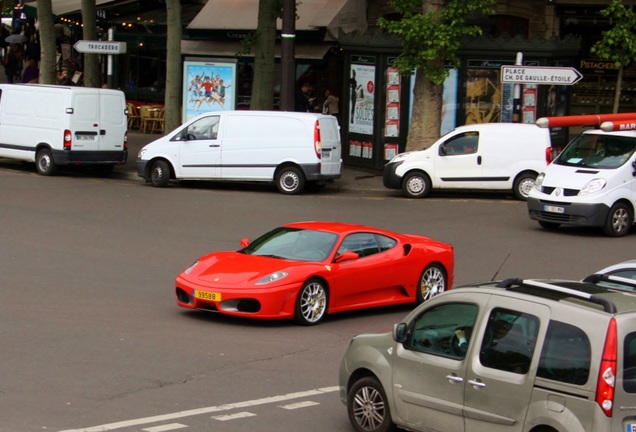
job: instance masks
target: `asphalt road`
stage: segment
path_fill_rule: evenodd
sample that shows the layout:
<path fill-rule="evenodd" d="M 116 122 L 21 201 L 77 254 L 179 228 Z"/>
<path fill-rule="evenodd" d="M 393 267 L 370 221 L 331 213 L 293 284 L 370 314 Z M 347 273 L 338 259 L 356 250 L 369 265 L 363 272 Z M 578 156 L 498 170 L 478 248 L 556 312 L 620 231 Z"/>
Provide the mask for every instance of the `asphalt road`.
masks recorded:
<path fill-rule="evenodd" d="M 287 322 L 252 321 L 178 309 L 173 300 L 173 277 L 197 257 L 212 250 L 238 249 L 240 237 L 252 238 L 282 223 L 301 220 L 335 220 L 373 225 L 397 231 L 427 235 L 454 245 L 456 253 L 456 284 L 509 277 L 580 278 L 603 266 L 633 257 L 633 234 L 617 239 L 604 237 L 599 231 L 577 230 L 545 231 L 527 217 L 525 204 L 502 195 L 474 194 L 438 195 L 424 200 L 408 200 L 391 191 L 361 192 L 329 190 L 316 194 L 285 196 L 270 188 L 200 184 L 155 189 L 133 179 L 104 179 L 80 171 L 49 178 L 36 175 L 32 167 L 0 161 L 0 198 L 2 299 L 0 305 L 0 432 L 61 431 L 160 431 L 181 429 L 195 431 L 351 431 L 336 389 L 338 365 L 351 337 L 360 332 L 387 331 L 409 311 L 404 307 L 334 315 L 318 326 L 304 329 Z"/>

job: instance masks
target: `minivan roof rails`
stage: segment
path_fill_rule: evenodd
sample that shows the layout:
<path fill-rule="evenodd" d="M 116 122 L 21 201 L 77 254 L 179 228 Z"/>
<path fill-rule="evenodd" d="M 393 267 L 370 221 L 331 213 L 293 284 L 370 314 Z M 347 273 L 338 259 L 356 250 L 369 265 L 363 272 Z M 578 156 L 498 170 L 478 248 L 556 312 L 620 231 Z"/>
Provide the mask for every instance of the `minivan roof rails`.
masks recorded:
<path fill-rule="evenodd" d="M 583 282 L 593 283 L 602 282 L 611 282 L 619 284 L 628 286 L 632 288 L 636 289 L 636 279 L 632 279 L 613 275 L 599 274 L 592 274 L 583 279 Z"/>
<path fill-rule="evenodd" d="M 617 312 L 616 306 L 613 302 L 595 295 L 574 289 L 560 286 L 559 285 L 542 282 L 534 280 L 530 280 L 517 278 L 508 278 L 496 284 L 496 287 L 508 289 L 516 286 L 523 287 L 529 287 L 541 290 L 559 293 L 563 294 L 597 304 L 602 306 L 605 312 L 612 313 L 612 314 Z"/>

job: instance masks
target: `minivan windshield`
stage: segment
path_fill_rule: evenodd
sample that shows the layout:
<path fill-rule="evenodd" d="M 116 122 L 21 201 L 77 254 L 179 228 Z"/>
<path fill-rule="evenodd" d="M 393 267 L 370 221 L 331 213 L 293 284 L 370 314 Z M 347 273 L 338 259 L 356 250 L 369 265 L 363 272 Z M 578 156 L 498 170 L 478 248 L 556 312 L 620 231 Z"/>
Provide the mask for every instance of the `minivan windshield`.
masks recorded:
<path fill-rule="evenodd" d="M 612 135 L 590 134 L 582 134 L 573 140 L 563 151 L 555 161 L 554 163 L 558 165 L 597 168 L 604 168 L 611 169 L 616 168 L 624 164 L 632 155 L 636 147 L 636 139 L 629 137 Z"/>

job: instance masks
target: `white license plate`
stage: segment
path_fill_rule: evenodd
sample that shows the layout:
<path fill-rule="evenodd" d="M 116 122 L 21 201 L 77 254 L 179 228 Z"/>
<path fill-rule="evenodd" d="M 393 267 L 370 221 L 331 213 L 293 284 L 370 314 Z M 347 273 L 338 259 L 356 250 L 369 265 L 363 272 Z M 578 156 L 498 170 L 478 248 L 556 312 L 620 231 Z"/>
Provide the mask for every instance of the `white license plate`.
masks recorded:
<path fill-rule="evenodd" d="M 543 208 L 544 211 L 554 213 L 558 213 L 563 214 L 564 212 L 564 207 L 548 205 L 544 205 Z"/>
<path fill-rule="evenodd" d="M 636 424 L 631 424 L 631 423 L 626 425 L 626 432 L 636 432 Z"/>
<path fill-rule="evenodd" d="M 331 150 L 322 150 L 322 152 L 321 159 L 326 160 L 330 160 L 331 158 L 332 153 Z"/>
<path fill-rule="evenodd" d="M 79 141 L 94 141 L 95 139 L 95 135 L 76 135 L 76 139 Z"/>

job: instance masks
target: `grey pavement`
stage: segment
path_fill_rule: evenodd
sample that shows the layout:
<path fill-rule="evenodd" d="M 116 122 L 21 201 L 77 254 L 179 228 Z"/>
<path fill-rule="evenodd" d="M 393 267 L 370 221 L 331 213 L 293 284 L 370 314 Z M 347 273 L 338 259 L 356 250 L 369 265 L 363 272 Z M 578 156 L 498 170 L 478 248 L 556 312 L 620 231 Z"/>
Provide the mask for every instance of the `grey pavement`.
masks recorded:
<path fill-rule="evenodd" d="M 326 188 L 330 190 L 341 191 L 390 191 L 382 185 L 382 172 L 377 170 L 367 170 L 363 168 L 344 166 L 342 170 L 342 177 L 329 183 Z M 137 175 L 135 164 L 139 150 L 145 145 L 159 138 L 162 135 L 156 134 L 144 133 L 133 130 L 128 130 L 128 159 L 126 164 L 121 166 L 116 166 L 113 173 L 113 177 L 132 179 L 141 181 L 141 178 Z"/>

